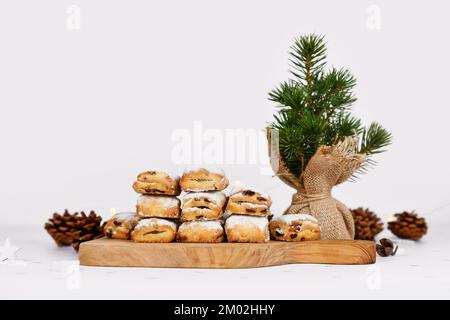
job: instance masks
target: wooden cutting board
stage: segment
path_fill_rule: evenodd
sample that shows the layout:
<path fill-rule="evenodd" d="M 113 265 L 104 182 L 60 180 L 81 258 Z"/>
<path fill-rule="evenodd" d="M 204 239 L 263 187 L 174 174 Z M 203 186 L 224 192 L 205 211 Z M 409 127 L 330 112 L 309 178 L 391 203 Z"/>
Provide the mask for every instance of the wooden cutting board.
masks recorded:
<path fill-rule="evenodd" d="M 118 240 L 102 238 L 81 244 L 79 254 L 80 264 L 86 266 L 135 267 L 182 268 L 249 268 L 301 263 L 320 264 L 342 264 L 346 265 L 359 264 L 373 264 L 376 260 L 376 254 L 375 243 L 371 241 L 345 240 L 326 240 L 299 242 L 289 242 L 271 241 L 267 243 L 256 244 L 246 243 L 218 243 L 214 244 L 192 243 L 135 243 L 131 241 Z"/>

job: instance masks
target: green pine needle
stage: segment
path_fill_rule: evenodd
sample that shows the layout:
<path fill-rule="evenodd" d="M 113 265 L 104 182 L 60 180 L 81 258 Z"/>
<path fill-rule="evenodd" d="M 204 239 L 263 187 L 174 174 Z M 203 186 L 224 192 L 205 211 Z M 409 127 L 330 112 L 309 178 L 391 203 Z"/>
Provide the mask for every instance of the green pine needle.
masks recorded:
<path fill-rule="evenodd" d="M 325 71 L 326 61 L 326 44 L 323 36 L 311 34 L 296 39 L 290 53 L 291 73 L 294 77 L 281 84 L 269 93 L 269 99 L 277 103 L 279 108 L 271 127 L 279 130 L 280 143 L 280 153 L 286 163 L 289 170 L 297 176 L 301 175 L 305 167 L 320 145 L 332 145 L 349 136 L 356 137 L 360 142 L 358 151 L 369 156 L 382 152 L 392 141 L 392 135 L 377 123 L 372 123 L 368 128 L 364 128 L 360 119 L 351 115 L 350 110 L 356 100 L 353 91 L 357 81 L 348 70 L 332 68 Z M 368 169 L 364 167 L 358 172 L 364 172 Z M 369 159 L 368 164 L 374 164 L 373 160 Z"/>
<path fill-rule="evenodd" d="M 374 122 L 367 128 L 363 129 L 361 143 L 359 150 L 360 152 L 370 156 L 371 155 L 386 151 L 383 149 L 392 143 L 392 135 L 378 123 Z"/>

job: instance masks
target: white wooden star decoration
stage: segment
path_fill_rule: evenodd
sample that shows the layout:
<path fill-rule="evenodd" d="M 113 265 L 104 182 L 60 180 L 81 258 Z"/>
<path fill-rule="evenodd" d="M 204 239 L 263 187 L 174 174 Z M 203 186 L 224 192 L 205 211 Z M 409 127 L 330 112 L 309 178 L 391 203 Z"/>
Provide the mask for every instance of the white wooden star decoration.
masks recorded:
<path fill-rule="evenodd" d="M 9 238 L 7 238 L 2 246 L 0 246 L 0 263 L 5 263 L 13 261 L 17 260 L 16 259 L 16 252 L 20 250 L 20 247 L 15 246 L 11 245 L 11 242 Z"/>

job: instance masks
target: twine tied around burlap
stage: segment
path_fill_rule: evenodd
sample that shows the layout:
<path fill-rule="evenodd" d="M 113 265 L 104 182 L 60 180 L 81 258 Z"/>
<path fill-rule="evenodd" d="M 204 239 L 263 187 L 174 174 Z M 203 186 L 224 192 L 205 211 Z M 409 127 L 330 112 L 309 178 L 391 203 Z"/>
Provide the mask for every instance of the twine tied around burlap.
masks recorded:
<path fill-rule="evenodd" d="M 303 171 L 301 177 L 297 177 L 289 171 L 285 163 L 279 154 L 278 138 L 277 133 L 274 129 L 268 128 L 267 133 L 269 148 L 270 163 L 276 175 L 286 184 L 297 190 L 297 193 L 293 195 L 291 204 L 283 214 L 307 213 L 318 219 L 321 225 L 321 240 L 347 240 L 354 239 L 355 232 L 354 221 L 350 210 L 342 203 L 332 197 L 331 192 L 333 187 L 348 180 L 365 162 L 366 158 L 364 154 L 358 154 L 355 138 L 348 137 L 335 145 L 329 146 L 320 146 Z"/>

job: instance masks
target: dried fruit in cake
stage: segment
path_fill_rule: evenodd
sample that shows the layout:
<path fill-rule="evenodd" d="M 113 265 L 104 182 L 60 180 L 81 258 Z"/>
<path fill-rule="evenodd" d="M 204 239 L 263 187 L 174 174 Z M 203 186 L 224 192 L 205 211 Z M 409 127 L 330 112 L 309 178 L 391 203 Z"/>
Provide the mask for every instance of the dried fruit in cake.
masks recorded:
<path fill-rule="evenodd" d="M 181 189 L 186 192 L 218 191 L 224 190 L 228 186 L 229 182 L 225 175 L 222 171 L 214 171 L 203 168 L 198 168 L 200 169 L 196 169 L 185 171 L 182 176 L 180 181 Z"/>
<path fill-rule="evenodd" d="M 231 194 L 228 201 L 226 209 L 229 212 L 233 214 L 253 215 L 258 216 L 266 216 L 270 215 L 270 207 L 272 203 L 270 196 L 250 189 L 243 189 L 238 191 Z"/>
<path fill-rule="evenodd" d="M 320 239 L 321 232 L 320 227 L 318 220 L 310 215 L 304 214 L 288 214 L 279 216 L 272 219 L 269 226 L 270 230 L 271 237 L 275 240 L 284 241 L 303 241 L 316 240 Z"/>
<path fill-rule="evenodd" d="M 224 232 L 221 220 L 216 220 L 214 221 L 197 221 L 185 222 L 180 225 L 176 238 L 177 242 L 209 243 L 216 243 L 224 241 Z"/>
<path fill-rule="evenodd" d="M 226 203 L 226 197 L 220 190 L 215 192 L 203 192 L 189 193 L 185 195 L 182 199 L 181 204 L 181 221 L 195 221 L 214 220 L 218 219 L 222 217 L 224 207 Z"/>
<path fill-rule="evenodd" d="M 136 213 L 132 212 L 121 212 L 123 213 L 118 213 L 113 216 L 106 224 L 104 228 L 104 233 L 107 238 L 127 240 L 129 239 L 132 231 L 138 223 L 139 219 Z"/>
<path fill-rule="evenodd" d="M 137 176 L 137 180 L 133 183 L 133 188 L 137 193 L 151 195 L 180 195 L 179 177 L 171 175 L 165 171 L 147 171 L 142 173 Z"/>
<path fill-rule="evenodd" d="M 136 242 L 151 243 L 165 243 L 172 242 L 175 238 L 177 230 L 177 224 L 170 220 L 158 218 L 141 219 L 133 231 L 132 230 L 131 236 L 132 240 Z"/>

